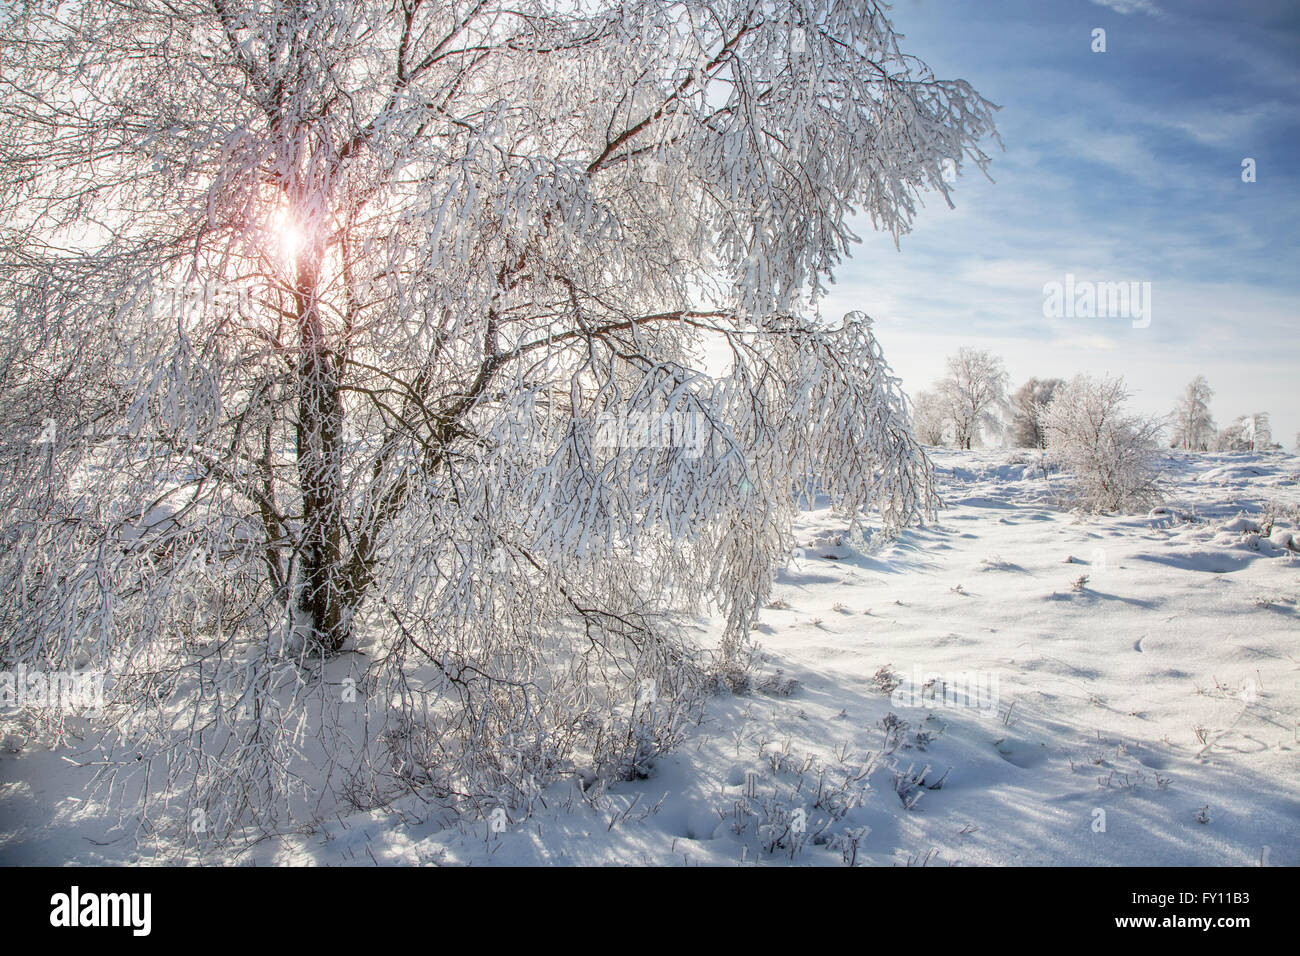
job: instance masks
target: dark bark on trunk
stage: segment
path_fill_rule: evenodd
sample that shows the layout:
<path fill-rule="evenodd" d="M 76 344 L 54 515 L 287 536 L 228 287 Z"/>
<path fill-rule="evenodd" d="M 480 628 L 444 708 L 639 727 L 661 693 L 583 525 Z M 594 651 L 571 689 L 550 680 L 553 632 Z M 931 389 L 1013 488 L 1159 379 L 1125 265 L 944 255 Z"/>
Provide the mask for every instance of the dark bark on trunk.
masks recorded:
<path fill-rule="evenodd" d="M 328 346 L 316 297 L 317 269 L 315 262 L 300 266 L 296 293 L 299 330 L 297 462 L 303 505 L 303 522 L 298 607 L 310 621 L 315 642 L 325 653 L 336 653 L 351 634 L 351 609 L 342 577 L 342 552 L 344 509 L 344 492 L 341 467 L 343 410 L 335 355 Z"/>

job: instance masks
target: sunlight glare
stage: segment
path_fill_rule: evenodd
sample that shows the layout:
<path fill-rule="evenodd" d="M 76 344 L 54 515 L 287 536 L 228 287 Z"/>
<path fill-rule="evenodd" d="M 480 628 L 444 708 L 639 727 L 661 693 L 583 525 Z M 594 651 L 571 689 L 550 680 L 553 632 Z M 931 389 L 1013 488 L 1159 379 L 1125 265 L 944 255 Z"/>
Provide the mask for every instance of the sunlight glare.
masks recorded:
<path fill-rule="evenodd" d="M 287 210 L 282 209 L 277 213 L 273 225 L 273 233 L 276 239 L 279 257 L 287 263 L 294 263 L 305 242 L 305 237 L 302 229 L 293 215 Z"/>

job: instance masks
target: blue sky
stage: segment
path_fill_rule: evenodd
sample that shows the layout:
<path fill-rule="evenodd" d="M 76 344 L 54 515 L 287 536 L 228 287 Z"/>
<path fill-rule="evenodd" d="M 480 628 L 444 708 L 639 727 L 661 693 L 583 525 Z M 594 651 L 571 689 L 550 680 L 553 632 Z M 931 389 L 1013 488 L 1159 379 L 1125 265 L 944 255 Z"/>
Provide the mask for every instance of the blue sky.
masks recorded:
<path fill-rule="evenodd" d="M 935 194 L 897 251 L 891 239 L 859 224 L 864 241 L 840 269 L 825 314 L 861 309 L 873 317 L 887 357 L 913 394 L 941 374 L 943 357 L 965 344 L 1002 354 L 1015 385 L 1032 375 L 1120 374 L 1128 381 L 1136 408 L 1165 415 L 1192 376 L 1204 373 L 1217 392 L 1213 409 L 1219 427 L 1247 412 L 1270 412 L 1275 439 L 1292 448 L 1300 419 L 1300 4 L 1257 0 L 897 0 L 892 15 L 906 51 L 923 58 L 941 78 L 964 78 L 1002 108 L 997 120 L 1006 151 L 993 148 L 992 183 L 971 167 L 957 180 L 952 210 Z M 1151 282 L 1151 323 L 1144 329 L 1123 318 L 1045 318 L 1043 285 L 1069 275 L 1096 282 Z M 1106 53 L 1091 52 L 1093 29 L 1106 30 Z M 1242 159 L 1256 162 L 1256 182 L 1242 182 Z"/>

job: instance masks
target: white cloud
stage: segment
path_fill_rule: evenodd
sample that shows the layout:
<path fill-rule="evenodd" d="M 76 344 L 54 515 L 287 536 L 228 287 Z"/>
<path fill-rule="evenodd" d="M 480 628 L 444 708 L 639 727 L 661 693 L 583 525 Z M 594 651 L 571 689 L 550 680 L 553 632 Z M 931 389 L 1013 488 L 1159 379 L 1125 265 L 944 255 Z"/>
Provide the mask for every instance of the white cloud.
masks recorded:
<path fill-rule="evenodd" d="M 1150 0 L 1091 0 L 1094 4 L 1110 8 L 1121 14 L 1128 14 L 1139 12 L 1151 15 L 1160 15 L 1162 11 Z"/>

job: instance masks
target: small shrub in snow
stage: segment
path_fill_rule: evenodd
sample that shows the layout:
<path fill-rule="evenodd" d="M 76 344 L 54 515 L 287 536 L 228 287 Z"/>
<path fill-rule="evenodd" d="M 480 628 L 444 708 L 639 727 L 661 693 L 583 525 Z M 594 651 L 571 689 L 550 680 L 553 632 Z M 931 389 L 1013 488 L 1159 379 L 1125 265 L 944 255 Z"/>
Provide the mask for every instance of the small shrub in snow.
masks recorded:
<path fill-rule="evenodd" d="M 908 722 L 900 718 L 894 713 L 890 712 L 876 724 L 884 733 L 884 752 L 893 753 L 901 745 L 910 726 Z"/>
<path fill-rule="evenodd" d="M 849 828 L 832 838 L 829 844 L 830 848 L 840 850 L 845 864 L 851 867 L 856 865 L 856 858 L 859 847 L 870 833 L 870 827 L 866 826 Z"/>
<path fill-rule="evenodd" d="M 724 820 L 730 819 L 731 831 L 747 842 L 747 849 L 755 849 L 766 854 L 787 850 L 791 858 L 808 846 L 826 845 L 841 852 L 847 864 L 856 858 L 856 851 L 870 829 L 863 826 L 847 828 L 839 834 L 831 834 L 831 827 L 865 804 L 870 788 L 869 777 L 876 768 L 876 759 L 871 755 L 864 761 L 854 761 L 846 751 L 834 765 L 823 766 L 812 756 L 799 756 L 790 752 L 788 747 L 784 750 L 767 752 L 766 758 L 769 775 L 760 793 L 754 779 L 750 777 L 743 792 L 727 809 L 717 811 Z"/>
<path fill-rule="evenodd" d="M 746 695 L 753 690 L 753 681 L 751 668 L 728 663 L 721 664 L 708 674 L 706 680 L 706 690 L 712 694 L 719 694 L 725 691 L 738 696 Z"/>
<path fill-rule="evenodd" d="M 1079 375 L 1055 396 L 1041 414 L 1049 455 L 1075 476 L 1079 504 L 1084 508 L 1097 511 L 1133 510 L 1149 508 L 1159 497 L 1152 452 L 1160 432 L 1159 422 L 1126 411 L 1123 406 L 1129 395 L 1121 378 L 1092 379 Z"/>
<path fill-rule="evenodd" d="M 905 809 L 912 810 L 922 797 L 926 788 L 926 778 L 932 768 L 927 764 L 918 774 L 913 764 L 905 771 L 894 771 L 894 787 Z"/>
<path fill-rule="evenodd" d="M 1289 525 L 1293 528 L 1300 528 L 1300 504 L 1293 502 L 1281 502 L 1276 499 L 1271 499 L 1265 505 L 1259 518 L 1258 529 L 1261 536 L 1270 538 L 1281 529 L 1276 528 L 1277 524 Z M 1296 535 L 1300 532 L 1286 532 L 1291 535 Z M 1282 542 L 1279 546 L 1285 547 L 1290 546 Z"/>
<path fill-rule="evenodd" d="M 798 687 L 798 679 L 784 676 L 779 668 L 775 673 L 769 674 L 759 679 L 755 688 L 762 693 L 778 696 L 789 696 Z"/>
<path fill-rule="evenodd" d="M 900 680 L 887 664 L 877 670 L 871 679 L 871 683 L 881 692 L 887 695 L 892 693 L 900 684 Z"/>

